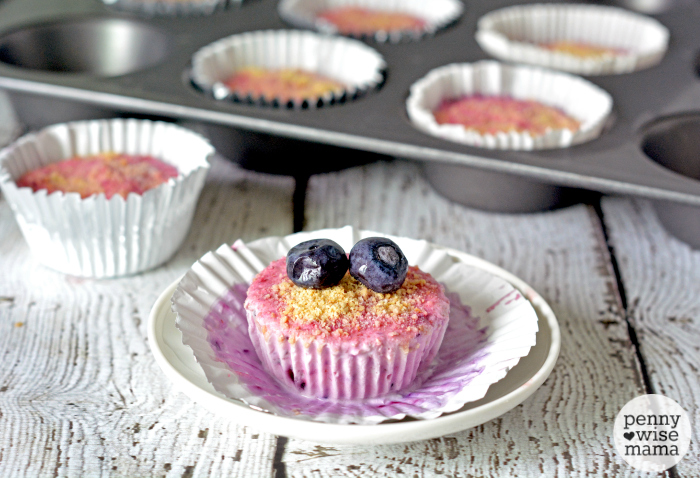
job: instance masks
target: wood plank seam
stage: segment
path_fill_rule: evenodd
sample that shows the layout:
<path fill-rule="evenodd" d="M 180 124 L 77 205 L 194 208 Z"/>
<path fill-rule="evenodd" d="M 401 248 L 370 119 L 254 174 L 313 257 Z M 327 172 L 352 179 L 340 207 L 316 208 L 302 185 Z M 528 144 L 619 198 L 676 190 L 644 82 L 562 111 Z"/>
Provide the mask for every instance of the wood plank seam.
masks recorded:
<path fill-rule="evenodd" d="M 609 258 L 609 262 L 613 268 L 612 272 L 616 281 L 619 296 L 630 339 L 635 351 L 636 358 L 641 372 L 644 386 L 647 394 L 651 394 L 655 393 L 654 388 L 649 376 L 645 360 L 641 351 L 640 345 L 636 331 L 630 319 L 630 315 L 628 311 L 628 305 L 626 291 L 622 279 L 618 262 L 612 245 L 609 236 L 600 202 L 600 200 L 594 204 L 594 209 L 600 222 L 600 226 L 608 252 Z"/>
<path fill-rule="evenodd" d="M 614 251 L 604 217 L 604 213 L 601 206 L 601 199 L 594 204 L 594 209 L 600 222 L 600 229 L 603 235 L 607 248 L 612 271 L 616 281 L 617 287 L 630 341 L 633 345 L 639 369 L 641 373 L 646 394 L 655 394 L 656 392 L 649 375 L 647 365 L 641 350 L 641 346 L 637 334 L 636 330 L 632 322 L 628 307 L 627 296 L 621 274 L 618 261 Z M 679 478 L 675 465 L 667 471 L 669 478 Z"/>

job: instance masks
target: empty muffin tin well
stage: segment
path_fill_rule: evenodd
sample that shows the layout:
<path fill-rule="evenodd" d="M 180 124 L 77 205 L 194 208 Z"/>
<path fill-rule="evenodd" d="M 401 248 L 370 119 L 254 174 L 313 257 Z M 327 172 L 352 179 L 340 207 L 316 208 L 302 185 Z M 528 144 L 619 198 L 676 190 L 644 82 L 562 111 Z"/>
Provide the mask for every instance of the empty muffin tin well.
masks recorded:
<path fill-rule="evenodd" d="M 432 163 L 424 166 L 424 175 L 440 194 L 456 202 L 487 211 L 514 213 L 522 213 L 535 212 L 554 208 L 559 205 L 564 188 L 539 181 L 530 180 L 517 175 L 498 173 L 450 164 Z"/>
<path fill-rule="evenodd" d="M 700 183 L 700 113 L 675 116 L 662 119 L 655 122 L 646 128 L 642 146 L 646 155 L 662 166 L 678 174 Z M 653 202 L 659 220 L 669 232 L 696 248 L 700 248 L 700 207 L 669 201 L 658 200 Z"/>
<path fill-rule="evenodd" d="M 694 56 L 700 47 L 700 2 L 687 0 L 676 0 L 663 7 L 655 18 L 669 29 L 671 40 L 663 60 L 654 67 L 628 74 L 599 76 L 586 78 L 613 96 L 613 113 L 599 138 L 567 148 L 543 151 L 506 151 L 488 150 L 451 142 L 416 131 L 407 118 L 405 103 L 411 85 L 431 70 L 452 63 L 474 62 L 490 58 L 475 41 L 476 21 L 490 11 L 524 2 L 515 0 L 465 1 L 464 14 L 451 26 L 417 42 L 371 44 L 387 62 L 387 78 L 381 89 L 370 91 L 360 99 L 335 107 L 300 110 L 265 108 L 254 105 L 222 101 L 200 94 L 189 81 L 193 54 L 201 48 L 220 39 L 244 32 L 290 28 L 277 14 L 277 0 L 255 0 L 205 16 L 143 18 L 117 12 L 94 0 L 5 0 L 0 3 L 0 40 L 43 27 L 85 22 L 97 25 L 113 22 L 139 26 L 134 32 L 167 32 L 164 47 L 158 38 L 140 33 L 129 37 L 149 49 L 148 42 L 165 49 L 163 56 L 151 53 L 138 60 L 129 57 L 126 70 L 113 71 L 97 62 L 89 73 L 79 65 L 69 72 L 34 68 L 30 62 L 0 62 L 0 87 L 12 93 L 19 119 L 35 128 L 51 108 L 40 99 L 63 102 L 65 115 L 70 115 L 72 102 L 77 115 L 96 114 L 130 114 L 149 115 L 210 125 L 217 142 L 234 159 L 255 158 L 254 154 L 241 155 L 241 138 L 256 133 L 248 143 L 263 152 L 257 157 L 268 157 L 281 164 L 289 155 L 287 146 L 264 150 L 281 138 L 333 147 L 337 146 L 420 161 L 438 191 L 458 188 L 477 172 L 489 173 L 494 190 L 512 181 L 520 187 L 521 195 L 500 204 L 493 197 L 484 205 L 467 196 L 450 195 L 464 204 L 490 209 L 513 210 L 514 202 L 531 203 L 526 209 L 547 208 L 558 203 L 556 188 L 583 188 L 592 191 L 640 196 L 700 207 L 700 181 L 662 167 L 642 152 L 643 126 L 658 118 L 700 110 L 700 85 Z M 332 149 L 318 157 L 332 162 L 336 159 Z M 33 34 L 30 41 L 42 43 L 41 37 Z M 80 111 L 83 107 L 95 107 L 101 110 Z M 17 101 L 23 95 L 35 101 Z M 97 41 L 87 51 L 100 48 Z M 464 173 L 460 184 L 457 171 Z M 452 168 L 440 171 L 444 164 Z"/>
<path fill-rule="evenodd" d="M 0 38 L 0 62 L 22 68 L 54 72 L 81 73 L 99 77 L 112 77 L 134 72 L 150 66 L 164 59 L 169 52 L 169 40 L 167 35 L 149 25 L 116 18 L 102 18 L 50 23 L 31 26 L 6 34 Z"/>

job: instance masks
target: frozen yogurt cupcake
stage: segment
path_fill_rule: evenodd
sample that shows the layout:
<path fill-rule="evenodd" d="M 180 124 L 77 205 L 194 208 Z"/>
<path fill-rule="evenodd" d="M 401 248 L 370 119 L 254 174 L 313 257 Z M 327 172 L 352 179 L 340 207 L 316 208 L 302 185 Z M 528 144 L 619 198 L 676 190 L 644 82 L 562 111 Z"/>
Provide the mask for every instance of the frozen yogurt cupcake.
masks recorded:
<path fill-rule="evenodd" d="M 619 8 L 580 4 L 535 4 L 509 7 L 493 11 L 480 19 L 477 26 L 476 39 L 481 47 L 488 53 L 501 60 L 530 64 L 587 75 L 622 74 L 650 67 L 661 61 L 667 49 L 669 38 L 669 30 L 654 19 Z"/>
<path fill-rule="evenodd" d="M 449 303 L 442 286 L 429 274 L 407 264 L 403 258 L 403 279 L 387 288 L 375 287 L 377 270 L 372 270 L 373 264 L 365 262 L 355 268 L 353 264 L 361 254 L 355 250 L 366 243 L 358 243 L 350 255 L 350 271 L 333 285 L 312 286 L 308 281 L 318 284 L 317 273 L 323 259 L 295 256 L 295 249 L 286 257 L 273 262 L 254 279 L 248 290 L 245 303 L 251 340 L 266 369 L 281 382 L 307 396 L 336 400 L 373 398 L 406 389 L 411 385 L 419 372 L 430 365 L 441 344 L 449 318 Z M 368 238 L 368 250 L 382 264 L 401 262 L 394 243 L 382 238 Z M 320 245 L 318 240 L 296 246 L 314 253 L 329 246 Z M 344 252 L 333 242 L 337 260 L 347 262 Z M 378 292 L 367 287 L 365 282 L 377 289 L 391 292 Z M 341 267 L 334 273 L 336 277 L 344 272 Z"/>
<path fill-rule="evenodd" d="M 380 42 L 390 41 L 415 40 L 427 35 L 431 35 L 457 20 L 462 13 L 463 5 L 458 0 L 435 0 L 428 2 L 421 0 L 282 0 L 277 8 L 281 17 L 294 26 L 313 29 L 326 33 L 339 34 L 359 38 L 371 38 Z"/>
<path fill-rule="evenodd" d="M 601 133 L 612 110 L 612 99 L 608 93 L 584 79 L 567 74 L 531 67 L 502 64 L 494 61 L 483 61 L 469 64 L 453 64 L 435 69 L 412 85 L 406 105 L 409 118 L 415 127 L 431 135 L 473 146 L 494 149 L 528 150 L 566 147 L 594 139 Z"/>
<path fill-rule="evenodd" d="M 189 130 L 167 123 L 126 119 L 113 119 L 59 124 L 21 138 L 0 153 L 0 186 L 35 257 L 49 267 L 68 274 L 85 277 L 102 278 L 134 274 L 161 264 L 173 255 L 187 234 L 213 151 L 207 140 Z"/>
<path fill-rule="evenodd" d="M 193 55 L 192 81 L 195 86 L 219 100 L 227 100 L 266 106 L 296 108 L 315 108 L 352 100 L 381 85 L 384 79 L 385 62 L 375 50 L 356 40 L 329 36 L 307 31 L 284 30 L 270 31 L 249 32 L 224 38 L 201 49 Z"/>

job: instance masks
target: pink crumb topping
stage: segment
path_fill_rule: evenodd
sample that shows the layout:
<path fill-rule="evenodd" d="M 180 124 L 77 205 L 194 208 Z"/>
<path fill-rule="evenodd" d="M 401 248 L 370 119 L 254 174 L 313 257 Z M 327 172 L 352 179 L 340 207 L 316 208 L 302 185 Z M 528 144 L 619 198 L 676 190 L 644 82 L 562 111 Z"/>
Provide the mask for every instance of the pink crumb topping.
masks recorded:
<path fill-rule="evenodd" d="M 559 109 L 531 100 L 519 100 L 505 96 L 492 96 L 473 95 L 455 99 L 444 100 L 433 113 L 438 124 L 461 124 L 467 129 L 475 130 L 482 134 L 495 134 L 501 132 L 529 132 L 533 135 L 542 135 L 549 130 L 562 129 L 568 129 L 575 132 L 579 129 L 580 123 Z"/>
<path fill-rule="evenodd" d="M 110 153 L 104 153 L 94 156 L 76 157 L 54 163 L 24 174 L 17 182 L 18 187 L 29 187 L 36 191 L 45 189 L 50 194 L 57 191 L 79 193 L 83 199 L 103 192 L 108 200 L 115 195 L 120 195 L 125 198 L 131 193 L 141 194 L 179 175 L 177 168 L 151 156 L 145 156 Z"/>
<path fill-rule="evenodd" d="M 380 31 L 388 32 L 418 30 L 425 28 L 426 24 L 425 20 L 406 13 L 374 10 L 358 7 L 347 6 L 328 9 L 319 13 L 317 17 L 333 24 L 341 34 L 371 34 Z"/>
<path fill-rule="evenodd" d="M 379 335 L 393 337 L 400 341 L 408 340 L 443 323 L 449 318 L 449 302 L 444 293 L 444 287 L 429 274 L 413 266 L 409 267 L 406 280 L 398 291 L 388 294 L 373 292 L 347 274 L 338 285 L 325 289 L 307 289 L 294 285 L 286 275 L 286 259 L 282 258 L 272 263 L 257 276 L 249 287 L 245 307 L 256 309 L 258 322 L 271 331 L 278 331 L 294 340 L 312 339 L 320 335 L 341 341 L 370 339 Z"/>
<path fill-rule="evenodd" d="M 242 96 L 262 97 L 271 100 L 276 98 L 285 103 L 291 100 L 300 101 L 307 99 L 317 99 L 329 93 L 341 94 L 345 88 L 343 84 L 335 80 L 322 75 L 298 69 L 289 69 L 271 70 L 255 67 L 248 67 L 242 69 L 225 81 L 226 86 L 232 91 Z"/>

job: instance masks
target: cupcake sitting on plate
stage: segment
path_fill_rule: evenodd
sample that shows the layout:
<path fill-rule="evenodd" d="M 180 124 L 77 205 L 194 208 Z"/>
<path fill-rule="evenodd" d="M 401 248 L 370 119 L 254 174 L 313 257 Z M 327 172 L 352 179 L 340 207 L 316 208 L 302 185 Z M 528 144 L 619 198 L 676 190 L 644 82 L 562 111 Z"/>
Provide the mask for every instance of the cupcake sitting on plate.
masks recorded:
<path fill-rule="evenodd" d="M 465 403 L 483 398 L 490 385 L 503 378 L 536 341 L 538 317 L 530 302 L 508 282 L 460 261 L 440 247 L 423 242 L 344 227 L 261 239 L 245 245 L 241 240 L 206 254 L 184 275 L 171 298 L 183 343 L 191 348 L 209 382 L 222 396 L 264 411 L 291 418 L 336 423 L 377 424 L 388 419 L 399 420 L 407 416 L 425 420 L 460 409 Z"/>
<path fill-rule="evenodd" d="M 251 32 L 227 37 L 202 48 L 193 55 L 191 78 L 194 85 L 219 100 L 228 100 L 265 106 L 299 108 L 314 108 L 351 100 L 380 85 L 384 79 L 385 62 L 377 52 L 361 42 L 345 38 L 331 37 L 307 31 L 282 30 L 276 31 L 269 30 Z"/>
<path fill-rule="evenodd" d="M 161 264 L 172 256 L 186 236 L 208 168 L 213 149 L 206 139 L 186 129 L 170 124 L 150 121 L 115 119 L 58 124 L 21 138 L 0 153 L 0 186 L 35 257 L 46 266 L 71 275 L 98 278 L 113 277 L 137 273 Z"/>
<path fill-rule="evenodd" d="M 277 8 L 281 17 L 294 26 L 313 29 L 323 32 L 337 34 L 359 38 L 371 38 L 380 42 L 390 41 L 397 42 L 405 39 L 414 40 L 434 33 L 452 23 L 461 15 L 463 8 L 461 2 L 454 0 L 435 0 L 428 2 L 419 0 L 282 0 Z"/>
<path fill-rule="evenodd" d="M 428 274 L 415 267 L 410 267 L 400 248 L 390 238 L 370 237 L 356 243 L 348 257 L 338 244 L 328 239 L 306 241 L 292 248 L 286 257 L 273 262 L 255 278 L 249 287 L 245 303 L 251 339 L 267 370 L 281 382 L 308 396 L 329 399 L 367 399 L 402 390 L 411 385 L 419 372 L 430 366 L 441 344 L 449 317 L 449 302 L 444 293 L 444 287 Z"/>

